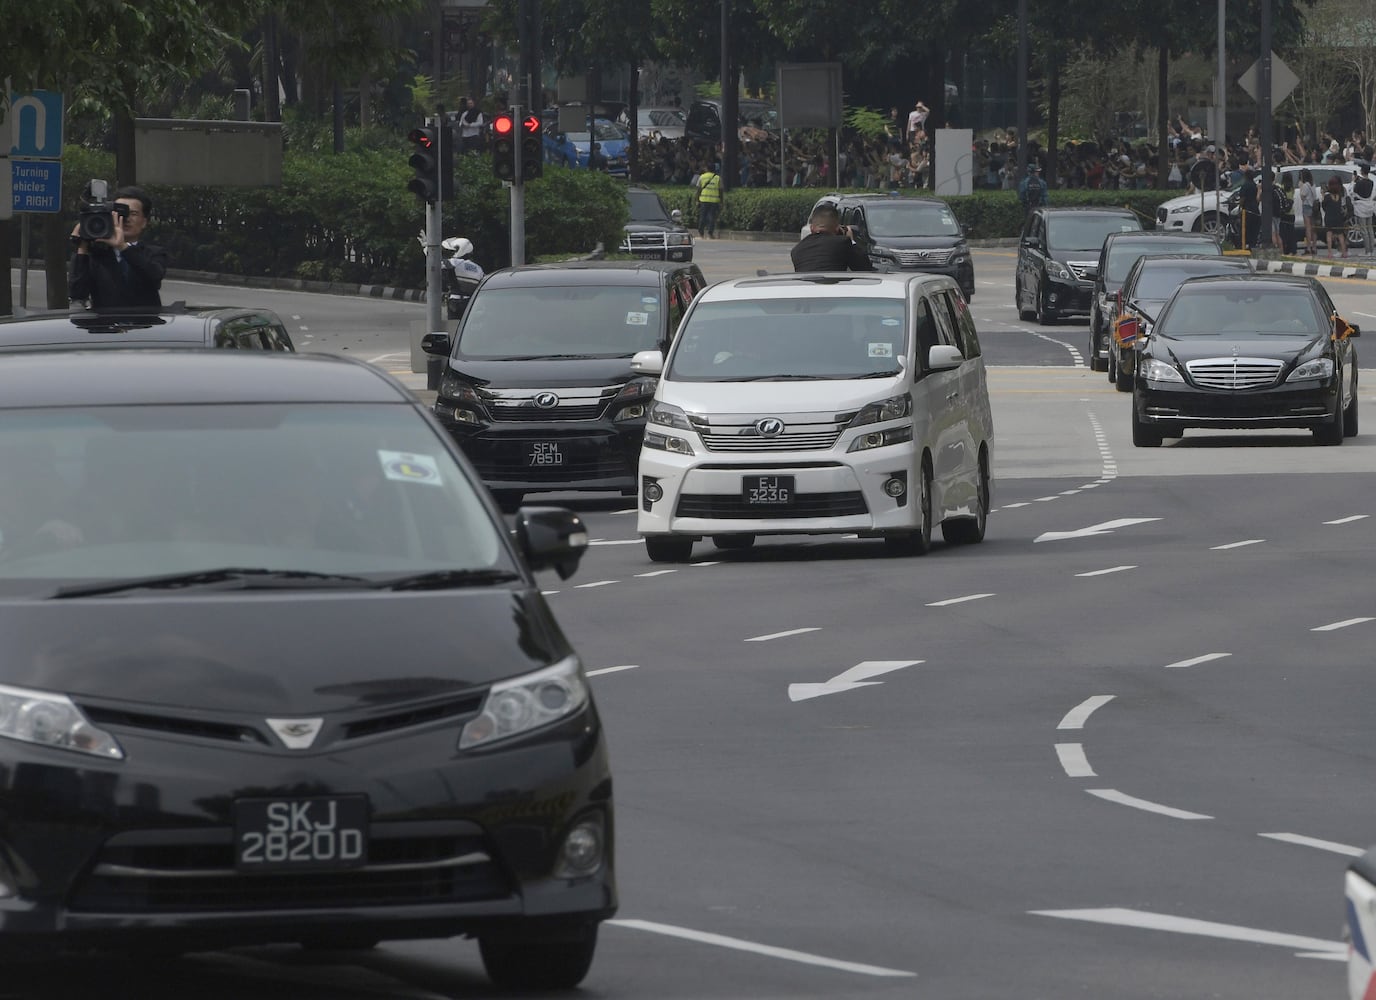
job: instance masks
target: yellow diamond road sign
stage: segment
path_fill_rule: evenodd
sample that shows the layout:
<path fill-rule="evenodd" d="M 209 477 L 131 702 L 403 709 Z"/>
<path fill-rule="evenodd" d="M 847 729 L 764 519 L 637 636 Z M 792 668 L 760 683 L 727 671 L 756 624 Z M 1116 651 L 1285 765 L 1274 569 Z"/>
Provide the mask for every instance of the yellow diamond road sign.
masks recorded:
<path fill-rule="evenodd" d="M 1273 51 L 1271 57 L 1271 105 L 1273 109 L 1286 99 L 1300 81 L 1294 73 Z M 1260 72 L 1260 59 L 1243 73 L 1237 80 L 1240 87 L 1259 102 L 1258 79 Z"/>

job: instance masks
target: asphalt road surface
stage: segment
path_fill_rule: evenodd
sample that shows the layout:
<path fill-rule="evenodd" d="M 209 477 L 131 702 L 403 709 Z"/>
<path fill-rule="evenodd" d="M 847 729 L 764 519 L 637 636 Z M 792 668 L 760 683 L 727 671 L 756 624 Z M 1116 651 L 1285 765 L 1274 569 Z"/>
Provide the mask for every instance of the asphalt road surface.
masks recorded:
<path fill-rule="evenodd" d="M 889 559 L 879 541 L 841 538 L 762 539 L 750 552 L 723 552 L 702 541 L 690 565 L 649 563 L 626 500 L 547 494 L 583 511 L 594 542 L 575 578 L 543 580 L 558 618 L 584 659 L 607 724 L 615 772 L 621 905 L 580 995 L 592 998 L 937 998 L 951 1000 L 1342 997 L 1342 873 L 1350 858 L 1374 841 L 1371 670 L 1376 601 L 1368 576 L 1376 546 L 1376 431 L 1324 449 L 1306 432 L 1192 432 L 1155 450 L 1131 446 L 1127 398 L 1084 365 L 1085 321 L 1044 328 L 1018 321 L 1012 305 L 1012 250 L 978 250 L 975 313 L 989 366 L 996 430 L 994 508 L 984 544 Z M 0 996 L 327 1000 L 494 997 L 471 942 L 404 942 L 349 955 L 255 948 L 149 964 L 91 963 L 5 974 Z M 265 303 L 291 319 L 300 347 L 355 353 L 406 372 L 409 324 L 424 306 L 362 299 L 168 284 L 171 298 Z M 787 245 L 703 241 L 698 256 L 709 279 L 786 268 Z M 1326 281 L 1342 313 L 1376 332 L 1376 285 Z M 1361 406 L 1376 422 L 1376 372 L 1362 369 Z"/>

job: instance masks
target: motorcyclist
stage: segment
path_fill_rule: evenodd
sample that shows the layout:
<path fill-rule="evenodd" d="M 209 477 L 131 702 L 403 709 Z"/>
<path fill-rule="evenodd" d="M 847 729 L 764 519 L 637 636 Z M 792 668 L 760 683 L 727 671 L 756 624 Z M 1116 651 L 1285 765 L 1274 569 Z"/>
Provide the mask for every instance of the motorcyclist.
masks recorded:
<path fill-rule="evenodd" d="M 475 250 L 470 240 L 464 237 L 452 237 L 444 240 L 440 246 L 449 254 L 446 263 L 450 277 L 446 299 L 450 318 L 456 318 L 462 315 L 473 292 L 485 273 L 483 268 L 473 261 L 466 258 Z"/>

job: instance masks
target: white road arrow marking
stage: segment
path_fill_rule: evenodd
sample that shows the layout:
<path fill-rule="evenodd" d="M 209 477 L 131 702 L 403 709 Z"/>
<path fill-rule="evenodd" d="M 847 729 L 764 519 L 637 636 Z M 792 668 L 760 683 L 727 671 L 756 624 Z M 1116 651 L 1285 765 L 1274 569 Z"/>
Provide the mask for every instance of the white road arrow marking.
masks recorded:
<path fill-rule="evenodd" d="M 856 689 L 860 687 L 876 685 L 883 682 L 867 680 L 869 678 L 924 662 L 925 661 L 864 661 L 823 683 L 810 683 L 790 684 L 788 690 L 789 700 L 795 702 Z"/>
<path fill-rule="evenodd" d="M 1030 915 L 1035 915 L 1186 934 L 1268 945 L 1319 953 L 1325 957 L 1336 954 L 1345 954 L 1347 946 L 1341 942 L 1176 916 L 1123 908 L 1103 908 L 1099 909 L 1030 911 Z"/>
<path fill-rule="evenodd" d="M 1087 537 L 1110 533 L 1115 529 L 1134 525 L 1162 520 L 1161 518 L 1125 518 L 1112 520 L 1081 529 L 1063 532 L 1046 532 L 1034 539 L 1034 543 L 1058 540 Z"/>

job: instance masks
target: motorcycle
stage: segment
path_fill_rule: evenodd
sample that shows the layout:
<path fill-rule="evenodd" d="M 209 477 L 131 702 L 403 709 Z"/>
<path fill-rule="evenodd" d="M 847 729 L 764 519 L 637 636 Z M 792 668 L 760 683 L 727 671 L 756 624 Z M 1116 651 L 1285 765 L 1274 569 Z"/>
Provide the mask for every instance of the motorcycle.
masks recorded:
<path fill-rule="evenodd" d="M 457 319 L 462 317 L 473 294 L 485 273 L 482 267 L 475 262 L 466 258 L 475 250 L 470 240 L 464 237 L 450 237 L 442 241 L 441 247 L 447 255 L 443 263 L 444 295 L 447 318 Z"/>

